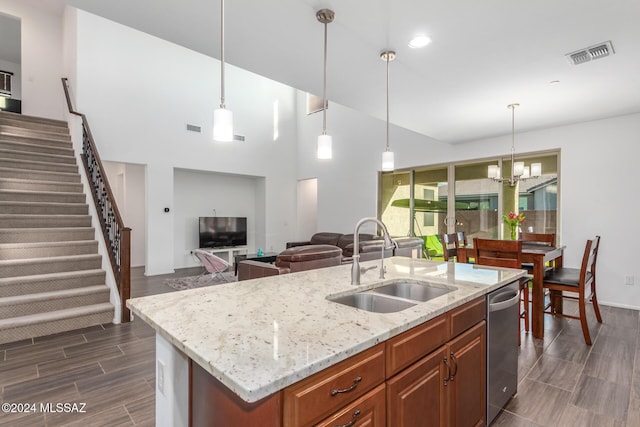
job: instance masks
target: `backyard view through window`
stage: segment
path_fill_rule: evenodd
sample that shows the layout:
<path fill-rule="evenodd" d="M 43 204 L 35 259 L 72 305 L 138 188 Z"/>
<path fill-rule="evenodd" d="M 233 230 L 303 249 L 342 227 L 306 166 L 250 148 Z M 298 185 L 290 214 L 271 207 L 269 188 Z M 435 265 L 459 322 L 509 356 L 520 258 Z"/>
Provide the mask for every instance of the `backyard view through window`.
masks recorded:
<path fill-rule="evenodd" d="M 391 234 L 397 236 L 413 235 L 422 237 L 425 242 L 424 256 L 435 259 L 442 259 L 441 235 L 447 233 L 464 232 L 470 241 L 473 237 L 496 238 L 509 238 L 509 230 L 502 219 L 502 215 L 512 212 L 522 212 L 527 219 L 520 225 L 521 231 L 540 233 L 557 233 L 558 153 L 545 153 L 515 159 L 529 165 L 533 163 L 542 163 L 542 176 L 519 181 L 513 186 L 487 178 L 488 165 L 499 165 L 504 177 L 508 177 L 511 172 L 511 159 L 485 160 L 471 163 L 418 167 L 409 170 L 381 173 L 379 195 L 379 217 L 387 226 Z"/>

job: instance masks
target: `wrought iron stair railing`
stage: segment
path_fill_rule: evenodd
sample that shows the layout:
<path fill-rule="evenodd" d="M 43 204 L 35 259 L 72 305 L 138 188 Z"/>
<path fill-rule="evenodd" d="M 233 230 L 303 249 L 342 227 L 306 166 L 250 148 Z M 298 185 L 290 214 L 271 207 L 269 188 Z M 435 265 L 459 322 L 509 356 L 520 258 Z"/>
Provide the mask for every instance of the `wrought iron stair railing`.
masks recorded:
<path fill-rule="evenodd" d="M 121 323 L 130 321 L 130 312 L 125 303 L 130 297 L 130 272 L 131 228 L 125 226 L 118 209 L 102 163 L 99 156 L 87 119 L 85 115 L 74 110 L 71 100 L 67 78 L 61 78 L 68 106 L 69 113 L 82 117 L 83 144 L 81 157 L 86 171 L 96 209 L 99 217 L 113 272 L 117 285 L 121 301 Z"/>

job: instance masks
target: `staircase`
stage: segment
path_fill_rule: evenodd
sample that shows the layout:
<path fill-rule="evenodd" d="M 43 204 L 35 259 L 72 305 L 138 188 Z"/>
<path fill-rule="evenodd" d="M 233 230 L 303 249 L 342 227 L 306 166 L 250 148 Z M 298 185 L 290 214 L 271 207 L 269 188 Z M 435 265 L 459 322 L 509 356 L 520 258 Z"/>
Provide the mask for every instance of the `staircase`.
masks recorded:
<path fill-rule="evenodd" d="M 106 323 L 113 322 L 114 306 L 109 302 L 110 290 L 105 284 L 105 273 L 101 268 L 102 261 L 84 194 L 67 124 L 63 122 L 0 111 L 0 344 Z"/>

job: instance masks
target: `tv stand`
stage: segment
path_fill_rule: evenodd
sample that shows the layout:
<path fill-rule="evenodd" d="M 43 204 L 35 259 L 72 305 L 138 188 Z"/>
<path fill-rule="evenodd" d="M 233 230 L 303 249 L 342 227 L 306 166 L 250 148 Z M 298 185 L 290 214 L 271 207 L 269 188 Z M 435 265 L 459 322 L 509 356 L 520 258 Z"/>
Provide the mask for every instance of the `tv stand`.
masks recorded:
<path fill-rule="evenodd" d="M 215 254 L 226 254 L 226 259 L 230 265 L 234 265 L 235 255 L 246 255 L 248 252 L 248 246 L 234 246 L 232 247 L 207 248 L 200 248 L 200 250 Z"/>

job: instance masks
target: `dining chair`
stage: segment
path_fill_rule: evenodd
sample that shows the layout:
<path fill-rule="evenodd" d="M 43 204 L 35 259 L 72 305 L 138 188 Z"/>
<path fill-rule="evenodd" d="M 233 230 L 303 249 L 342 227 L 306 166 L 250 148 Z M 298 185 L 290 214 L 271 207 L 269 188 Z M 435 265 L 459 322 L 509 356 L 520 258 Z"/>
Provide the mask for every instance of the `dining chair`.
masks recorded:
<path fill-rule="evenodd" d="M 545 314 L 549 314 L 560 317 L 576 319 L 580 320 L 585 341 L 587 345 L 592 345 L 586 314 L 586 305 L 589 299 L 592 302 L 597 321 L 602 324 L 602 319 L 597 301 L 596 290 L 596 264 L 598 251 L 600 240 L 600 236 L 596 236 L 593 240 L 587 240 L 581 264 L 581 268 L 567 268 L 563 267 L 549 270 L 545 275 L 543 286 L 550 291 L 551 297 L 551 303 L 545 307 Z M 579 311 L 579 316 L 571 315 L 557 312 L 555 308 L 557 303 L 557 298 L 566 298 L 578 301 Z M 588 289 L 591 294 L 586 294 Z"/>
<path fill-rule="evenodd" d="M 533 243 L 551 247 L 555 246 L 556 233 L 543 233 L 521 232 L 519 235 L 519 239 L 526 243 Z M 534 267 L 533 263 L 523 263 L 522 268 L 527 270 L 531 275 L 533 272 Z"/>
<path fill-rule="evenodd" d="M 441 235 L 442 244 L 443 248 L 443 256 L 445 261 L 448 261 L 457 255 L 458 241 L 458 237 L 457 233 L 450 233 Z"/>
<path fill-rule="evenodd" d="M 456 231 L 457 237 L 457 243 L 458 245 L 467 246 L 468 244 L 466 233 L 463 231 L 458 231 L 457 233 Z"/>
<path fill-rule="evenodd" d="M 522 269 L 522 240 L 498 240 L 474 238 L 474 252 L 476 265 L 482 265 L 507 268 Z M 518 345 L 521 341 L 520 332 L 520 319 L 524 319 L 525 331 L 529 332 L 529 298 L 528 285 L 531 280 L 531 276 L 525 276 L 520 281 L 519 286 L 523 307 L 519 312 L 518 322 L 519 324 Z"/>
<path fill-rule="evenodd" d="M 229 282 L 229 279 L 222 273 L 229 268 L 230 264 L 225 260 L 209 252 L 200 249 L 196 249 L 192 252 L 199 260 L 205 268 L 207 272 L 211 274 L 211 278 L 221 277 L 224 281 Z"/>

